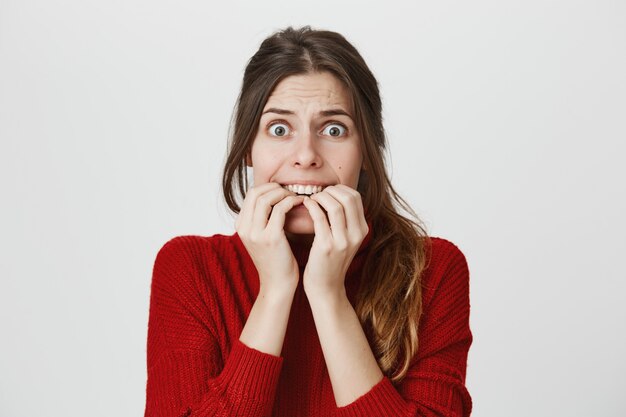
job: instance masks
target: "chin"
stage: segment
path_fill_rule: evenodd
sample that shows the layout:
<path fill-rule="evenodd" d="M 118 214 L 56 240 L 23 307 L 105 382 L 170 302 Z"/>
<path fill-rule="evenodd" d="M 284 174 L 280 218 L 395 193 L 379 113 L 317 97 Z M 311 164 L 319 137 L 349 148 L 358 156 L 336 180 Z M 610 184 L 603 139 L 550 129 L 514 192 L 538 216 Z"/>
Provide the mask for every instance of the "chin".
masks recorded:
<path fill-rule="evenodd" d="M 314 225 L 312 219 L 306 210 L 299 210 L 296 212 L 291 211 L 286 214 L 285 224 L 284 231 L 292 234 L 303 235 L 314 235 Z"/>

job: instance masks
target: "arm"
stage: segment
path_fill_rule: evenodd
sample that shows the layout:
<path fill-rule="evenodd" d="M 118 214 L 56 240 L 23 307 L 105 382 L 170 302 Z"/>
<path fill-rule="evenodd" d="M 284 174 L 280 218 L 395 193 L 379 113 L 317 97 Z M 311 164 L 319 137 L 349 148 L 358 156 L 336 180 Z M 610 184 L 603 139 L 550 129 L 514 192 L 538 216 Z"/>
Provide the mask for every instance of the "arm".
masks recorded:
<path fill-rule="evenodd" d="M 213 317 L 220 317 L 213 310 L 217 304 L 203 297 L 213 293 L 193 267 L 190 254 L 197 246 L 187 238 L 178 238 L 170 241 L 160 250 L 154 266 L 150 300 L 147 353 L 146 417 L 219 416 L 265 416 L 271 410 L 282 362 L 280 358 L 249 347 L 237 340 L 232 346 L 227 357 L 222 357 L 219 335 Z M 217 256 L 214 252 L 208 256 Z"/>
<path fill-rule="evenodd" d="M 221 321 L 229 319 L 229 312 L 216 310 L 223 304 L 210 299 L 200 299 L 199 292 L 209 298 L 215 296 L 212 288 L 206 288 L 207 282 L 198 276 L 193 259 L 207 254 L 192 254 L 198 248 L 180 239 L 167 243 L 157 257 L 153 274 L 148 339 L 148 379 L 146 395 L 146 416 L 263 416 L 271 413 L 282 360 L 280 356 L 291 305 L 299 277 L 297 265 L 283 231 L 285 213 L 302 199 L 291 195 L 277 184 L 265 184 L 249 191 L 236 224 L 239 235 L 254 263 L 259 275 L 260 289 L 239 339 L 233 345 L 227 358 L 222 358 L 220 346 L 224 345 Z M 212 265 L 220 264 L 216 258 L 206 260 Z M 214 252 L 209 257 L 218 256 Z"/>
<path fill-rule="evenodd" d="M 394 386 L 387 377 L 380 377 L 381 373 L 356 315 L 345 295 L 343 283 L 348 262 L 364 236 L 362 206 L 355 203 L 356 193 L 346 187 L 330 187 L 305 201 L 315 225 L 315 239 L 304 277 L 304 284 L 313 313 L 340 416 L 428 416 L 468 417 L 471 411 L 471 399 L 464 385 L 467 356 L 472 337 L 469 327 L 469 272 L 463 255 L 453 244 L 439 245 L 433 260 L 437 265 L 431 273 L 434 278 L 427 285 L 436 288 L 434 296 L 429 293 L 429 303 L 425 305 L 419 331 L 420 348 L 407 375 L 401 383 Z M 328 222 L 321 207 L 328 213 Z"/>
<path fill-rule="evenodd" d="M 347 297 L 344 284 L 345 275 L 352 260 L 367 233 L 369 228 L 364 217 L 360 194 L 355 190 L 343 185 L 329 186 L 323 191 L 304 201 L 314 223 L 315 237 L 307 265 L 304 272 L 303 283 L 311 308 L 337 405 L 344 406 L 351 403 L 374 387 L 384 377 L 372 352 L 359 320 Z M 328 215 L 327 221 L 322 206 Z"/>
<path fill-rule="evenodd" d="M 331 382 L 336 403 L 340 407 L 350 404 L 369 391 L 382 379 L 383 375 L 373 354 L 355 311 L 347 297 L 344 290 L 338 293 L 320 294 L 307 293 Z"/>
<path fill-rule="evenodd" d="M 276 183 L 267 183 L 249 190 L 236 223 L 237 232 L 251 257 L 259 274 L 260 290 L 239 340 L 251 347 L 263 352 L 277 356 L 281 353 L 292 303 L 299 279 L 299 272 L 297 264 L 283 230 L 287 212 L 302 201 L 302 197 L 296 197 Z"/>
<path fill-rule="evenodd" d="M 468 352 L 473 339 L 469 325 L 469 272 L 465 258 L 458 248 L 449 243 L 442 242 L 446 247 L 447 255 L 439 253 L 439 257 L 445 257 L 444 262 L 435 265 L 431 283 L 433 293 L 425 296 L 428 300 L 419 328 L 419 350 L 405 378 L 395 387 L 386 376 L 368 390 L 367 386 L 374 381 L 372 366 L 373 355 L 368 345 L 363 344 L 364 336 L 356 315 L 347 313 L 350 308 L 345 300 L 338 302 L 345 307 L 338 308 L 327 301 L 311 303 L 315 320 L 338 407 L 337 415 L 341 417 L 375 416 L 438 417 L 469 417 L 472 407 L 471 398 L 465 386 L 465 379 Z M 348 372 L 343 371 L 350 366 Z"/>

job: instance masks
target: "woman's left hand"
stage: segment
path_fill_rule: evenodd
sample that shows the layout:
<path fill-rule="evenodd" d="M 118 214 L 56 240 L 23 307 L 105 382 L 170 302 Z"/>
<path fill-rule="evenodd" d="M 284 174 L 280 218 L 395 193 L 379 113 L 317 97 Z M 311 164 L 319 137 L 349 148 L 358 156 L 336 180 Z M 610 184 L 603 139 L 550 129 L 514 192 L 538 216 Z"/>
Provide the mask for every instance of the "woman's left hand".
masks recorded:
<path fill-rule="evenodd" d="M 315 235 L 303 276 L 303 286 L 308 296 L 338 295 L 345 291 L 344 282 L 346 273 L 351 262 L 368 232 L 369 228 L 365 218 L 361 196 L 358 191 L 342 184 L 329 186 L 322 191 L 307 198 L 303 202 L 313 220 Z M 328 221 L 324 211 L 328 214 Z"/>

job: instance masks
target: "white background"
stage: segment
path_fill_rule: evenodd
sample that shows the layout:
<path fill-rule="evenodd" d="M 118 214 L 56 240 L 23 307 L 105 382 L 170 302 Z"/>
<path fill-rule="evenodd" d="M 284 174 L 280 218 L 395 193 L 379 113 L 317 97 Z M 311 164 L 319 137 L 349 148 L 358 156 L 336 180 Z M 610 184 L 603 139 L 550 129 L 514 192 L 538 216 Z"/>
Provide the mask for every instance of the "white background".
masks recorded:
<path fill-rule="evenodd" d="M 360 51 L 381 83 L 395 184 L 426 223 L 431 234 L 452 240 L 466 254 L 471 272 L 471 323 L 475 341 L 470 351 L 467 378 L 476 417 L 579 416 L 626 416 L 626 327 L 624 250 L 626 199 L 626 2 L 605 0 L 396 2 L 280 1 L 239 2 L 173 1 L 0 0 L 0 416 L 142 416 L 145 398 L 145 353 L 151 271 L 157 251 L 168 239 L 181 234 L 233 233 L 233 220 L 223 205 L 219 186 L 229 122 L 246 62 L 264 37 L 283 26 L 309 24 L 343 33 Z"/>

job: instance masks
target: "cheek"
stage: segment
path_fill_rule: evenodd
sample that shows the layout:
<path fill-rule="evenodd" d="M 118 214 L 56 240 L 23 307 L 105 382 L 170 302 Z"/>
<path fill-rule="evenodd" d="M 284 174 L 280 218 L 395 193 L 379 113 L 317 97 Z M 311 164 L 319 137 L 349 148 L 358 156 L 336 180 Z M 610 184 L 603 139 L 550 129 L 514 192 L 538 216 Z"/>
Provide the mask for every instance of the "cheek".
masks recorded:
<path fill-rule="evenodd" d="M 314 226 L 313 221 L 308 212 L 304 206 L 299 206 L 299 208 L 293 209 L 287 213 L 284 227 L 285 231 L 296 234 L 314 234 Z"/>
<path fill-rule="evenodd" d="M 362 159 L 360 153 L 352 152 L 345 155 L 341 158 L 336 158 L 333 162 L 334 169 L 341 182 L 356 189 L 358 182 L 360 171 L 361 173 Z"/>
<path fill-rule="evenodd" d="M 276 157 L 275 153 L 262 149 L 254 149 L 251 154 L 252 170 L 255 184 L 267 183 L 277 170 L 280 164 Z"/>

